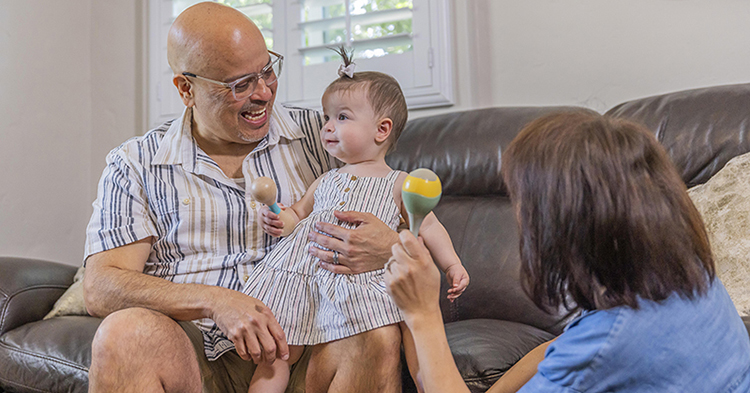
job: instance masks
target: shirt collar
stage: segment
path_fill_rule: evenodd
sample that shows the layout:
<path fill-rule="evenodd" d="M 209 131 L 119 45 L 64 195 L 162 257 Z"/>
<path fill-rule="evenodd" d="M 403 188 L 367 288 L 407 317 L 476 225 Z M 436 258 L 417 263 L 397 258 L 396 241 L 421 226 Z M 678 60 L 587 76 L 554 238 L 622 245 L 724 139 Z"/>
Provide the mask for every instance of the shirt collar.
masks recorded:
<path fill-rule="evenodd" d="M 181 116 L 173 121 L 163 138 L 152 161 L 152 165 L 182 165 L 188 172 L 194 172 L 199 151 L 201 151 L 192 135 L 192 108 L 185 107 Z M 293 120 L 288 109 L 279 104 L 275 103 L 271 115 L 269 131 L 250 155 L 267 148 L 278 144 L 280 138 L 291 140 L 304 138 L 305 134 Z"/>

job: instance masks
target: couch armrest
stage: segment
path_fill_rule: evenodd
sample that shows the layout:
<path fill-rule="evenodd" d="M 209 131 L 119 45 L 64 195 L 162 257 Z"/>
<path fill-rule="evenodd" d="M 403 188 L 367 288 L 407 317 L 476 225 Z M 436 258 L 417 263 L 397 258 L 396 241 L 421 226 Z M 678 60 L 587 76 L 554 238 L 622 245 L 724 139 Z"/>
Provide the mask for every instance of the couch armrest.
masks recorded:
<path fill-rule="evenodd" d="M 42 319 L 52 308 L 57 300 L 72 283 L 77 267 L 47 261 L 14 257 L 0 257 L 0 335 L 26 323 Z"/>

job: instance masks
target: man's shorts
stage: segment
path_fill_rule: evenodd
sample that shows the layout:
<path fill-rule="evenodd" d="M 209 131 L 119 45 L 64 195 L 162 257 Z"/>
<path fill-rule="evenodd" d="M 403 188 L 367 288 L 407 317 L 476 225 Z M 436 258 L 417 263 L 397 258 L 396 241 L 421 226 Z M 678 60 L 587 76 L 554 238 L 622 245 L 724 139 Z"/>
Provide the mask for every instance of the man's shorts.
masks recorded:
<path fill-rule="evenodd" d="M 239 357 L 235 349 L 224 354 L 218 359 L 214 361 L 208 361 L 204 351 L 203 340 L 203 335 L 196 325 L 188 321 L 182 321 L 178 323 L 186 333 L 194 347 L 199 365 L 203 387 L 203 393 L 229 393 L 233 392 L 242 393 L 247 392 L 255 369 L 255 364 L 251 361 L 246 361 Z M 292 372 L 286 393 L 304 393 L 305 387 L 305 377 L 311 353 L 310 347 L 306 347 L 298 363 L 292 366 Z"/>

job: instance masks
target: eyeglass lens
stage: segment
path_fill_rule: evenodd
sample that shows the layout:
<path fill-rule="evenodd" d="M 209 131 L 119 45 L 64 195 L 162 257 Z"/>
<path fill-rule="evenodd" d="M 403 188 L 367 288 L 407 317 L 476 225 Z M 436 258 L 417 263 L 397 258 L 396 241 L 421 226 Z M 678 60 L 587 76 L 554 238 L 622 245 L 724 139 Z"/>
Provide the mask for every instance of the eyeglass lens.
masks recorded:
<path fill-rule="evenodd" d="M 282 60 L 277 58 L 266 71 L 265 69 L 262 74 L 253 74 L 235 84 L 233 90 L 234 95 L 237 100 L 241 100 L 246 98 L 254 92 L 257 86 L 259 75 L 267 86 L 271 86 L 276 82 L 281 71 Z"/>

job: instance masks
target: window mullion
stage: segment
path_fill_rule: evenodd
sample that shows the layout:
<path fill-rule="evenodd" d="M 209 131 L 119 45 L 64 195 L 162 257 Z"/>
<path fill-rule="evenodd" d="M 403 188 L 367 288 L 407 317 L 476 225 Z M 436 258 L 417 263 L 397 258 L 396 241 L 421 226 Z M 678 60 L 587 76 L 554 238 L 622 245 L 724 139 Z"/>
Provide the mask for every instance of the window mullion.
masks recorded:
<path fill-rule="evenodd" d="M 351 27 L 352 24 L 351 17 L 350 0 L 344 0 L 345 6 L 346 33 L 346 47 L 351 49 L 352 45 L 353 35 Z"/>

